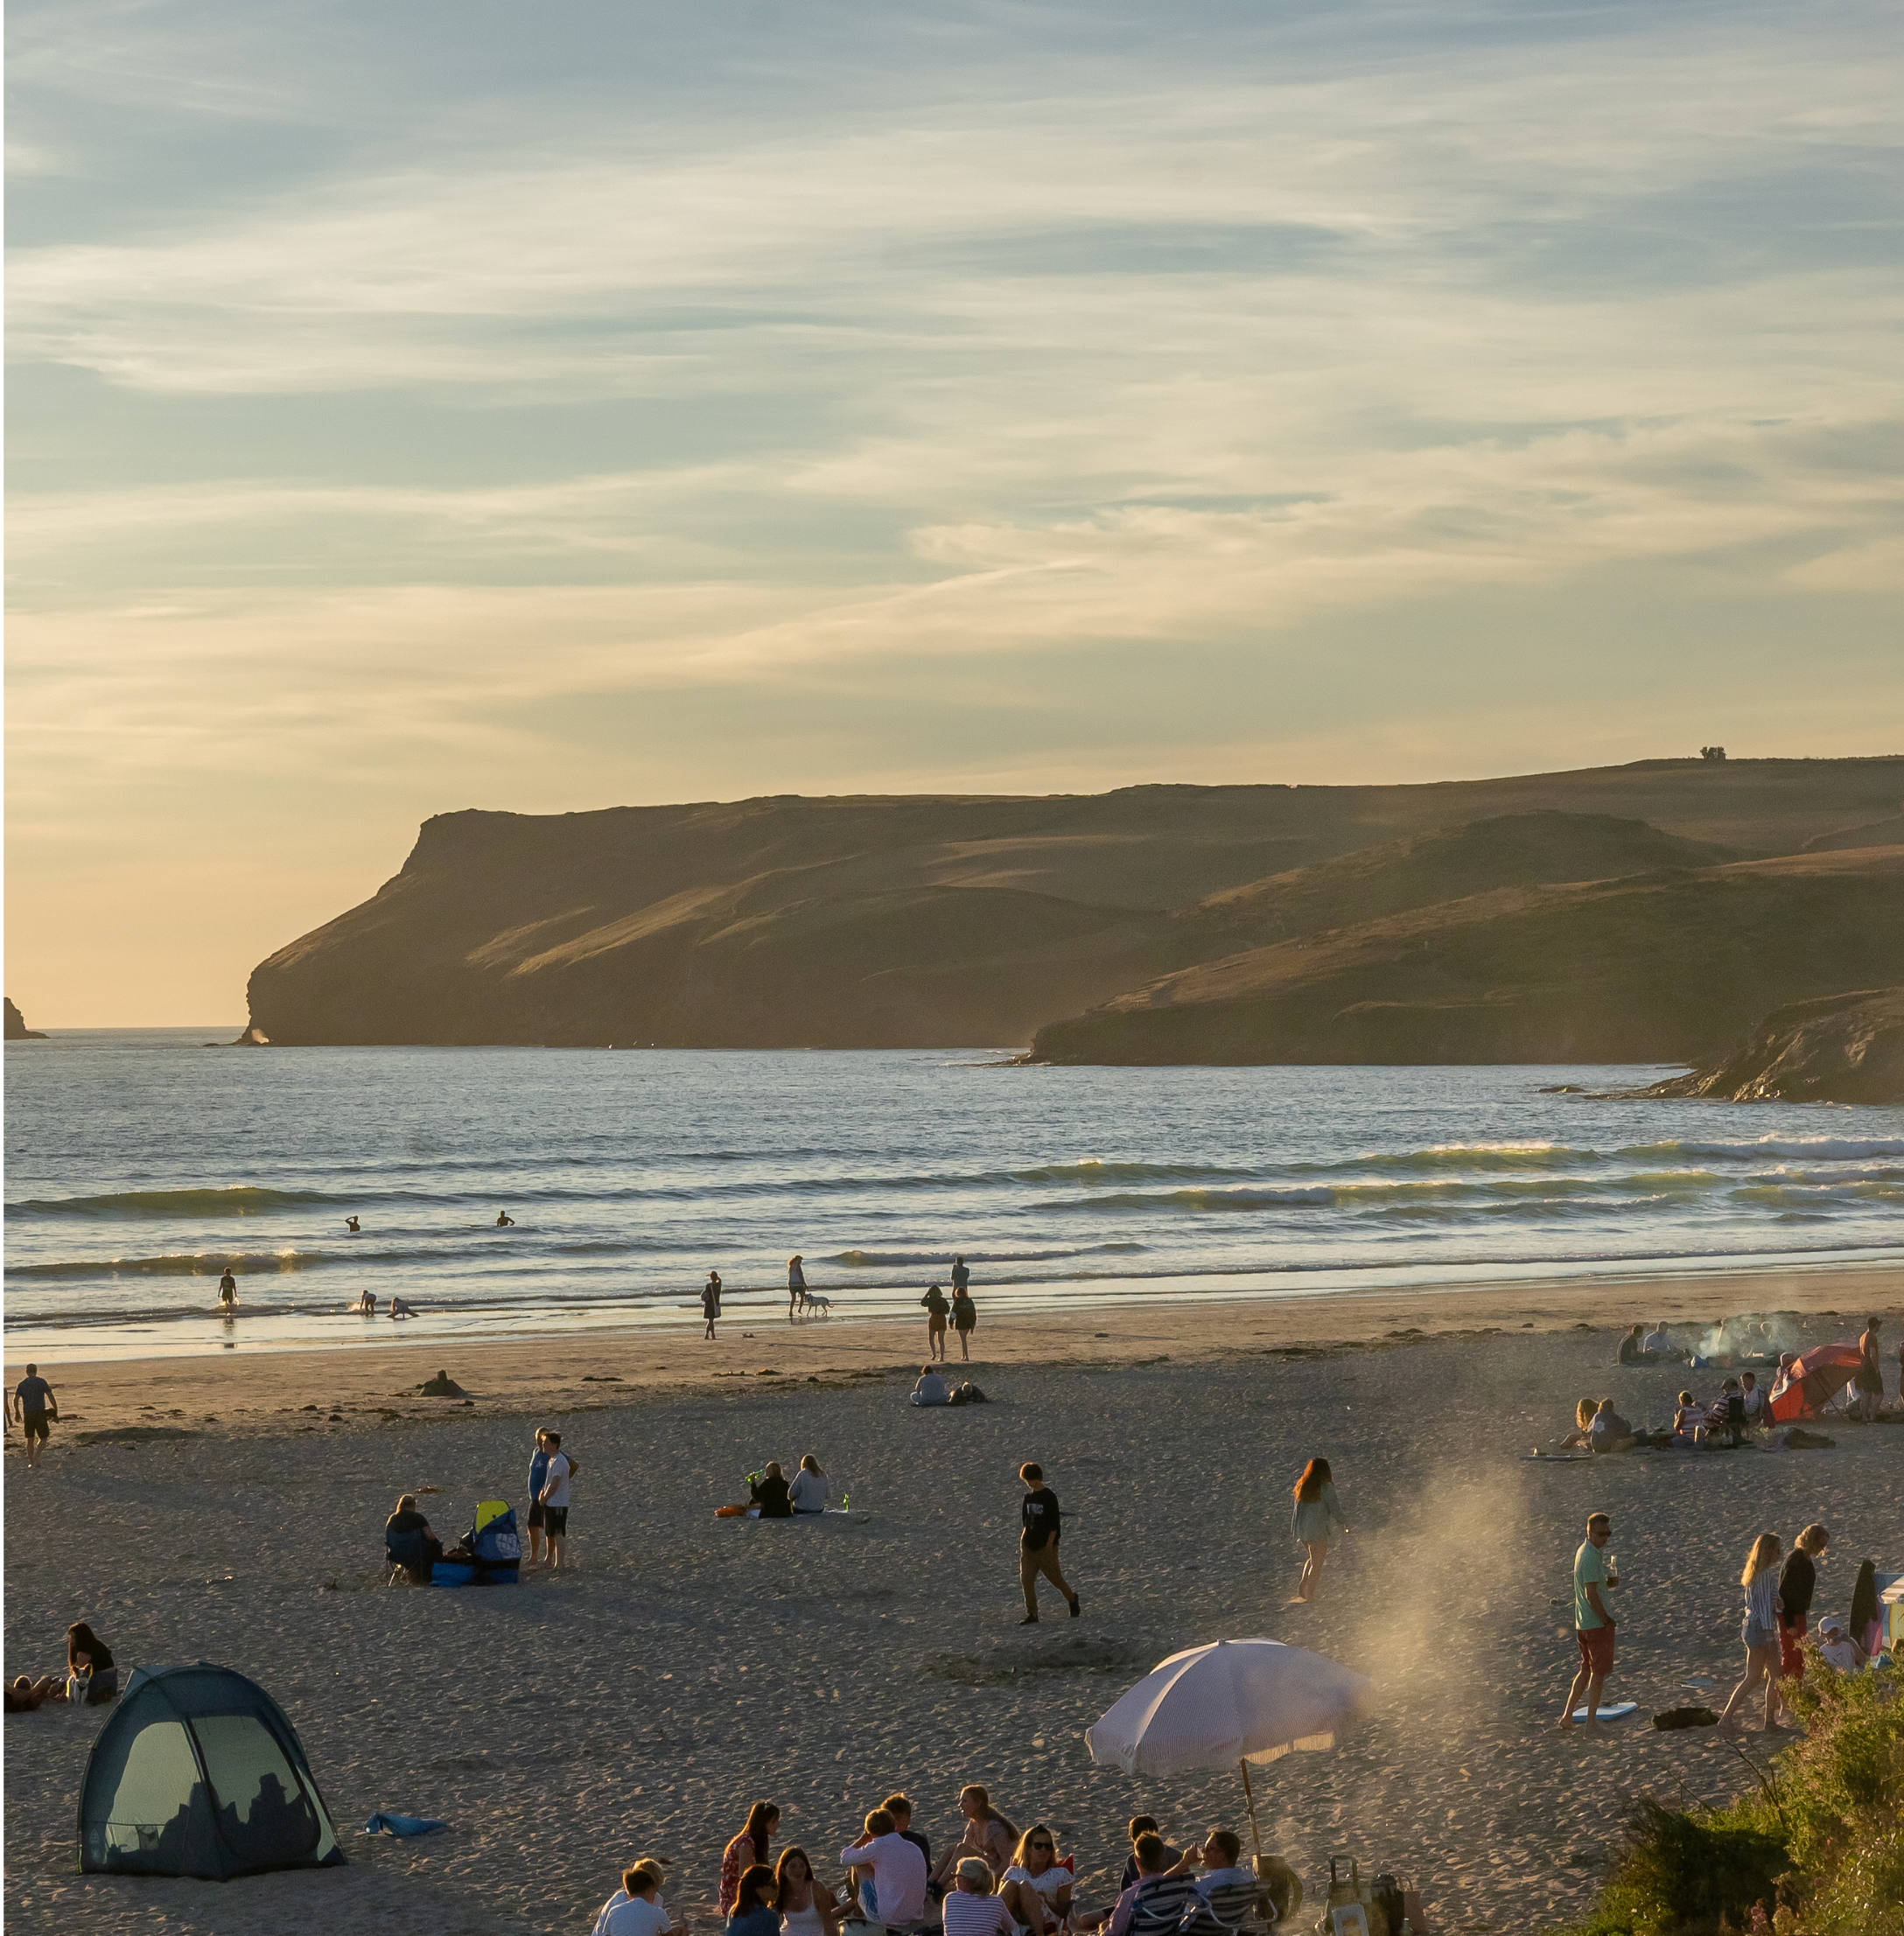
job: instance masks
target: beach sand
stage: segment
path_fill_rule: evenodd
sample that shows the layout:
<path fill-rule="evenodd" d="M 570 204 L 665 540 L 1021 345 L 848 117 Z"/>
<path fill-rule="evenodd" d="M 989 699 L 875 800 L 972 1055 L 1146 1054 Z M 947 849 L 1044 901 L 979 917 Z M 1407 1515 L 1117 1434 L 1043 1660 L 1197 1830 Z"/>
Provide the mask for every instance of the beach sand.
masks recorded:
<path fill-rule="evenodd" d="M 1752 1778 L 1713 1732 L 1652 1734 L 1647 1712 L 1726 1691 L 1740 1656 L 1738 1569 L 1752 1534 L 1822 1519 L 1835 1533 L 1817 1607 L 1842 1610 L 1859 1557 L 1898 1564 L 1904 1428 L 1838 1426 L 1826 1452 L 1634 1456 L 1600 1464 L 1523 1464 L 1525 1451 L 1568 1427 L 1576 1397 L 1612 1394 L 1629 1417 L 1662 1420 L 1684 1372 L 1613 1368 L 1618 1332 L 1634 1318 L 1788 1309 L 1803 1342 L 1853 1334 L 1869 1309 L 1897 1336 L 1904 1272 L 1852 1269 L 1768 1276 L 1564 1283 L 1238 1303 L 1104 1303 L 1095 1317 L 983 1322 L 971 1371 L 993 1403 L 921 1414 L 903 1404 L 925 1329 L 748 1312 L 710 1346 L 692 1331 L 460 1346 L 447 1366 L 472 1403 L 406 1396 L 446 1355 L 432 1345 L 50 1366 L 65 1417 L 37 1473 L 7 1437 L 6 1672 L 53 1667 L 68 1621 L 91 1618 L 122 1665 L 210 1658 L 246 1671 L 277 1695 L 301 1732 L 352 1866 L 221 1884 L 79 1877 L 73 1827 L 80 1771 L 104 1710 L 49 1709 L 6 1723 L 6 1917 L 16 1932 L 583 1932 L 634 1855 L 672 1857 L 668 1905 L 708 1936 L 720 1849 L 754 1794 L 771 1794 L 829 1877 L 863 1810 L 902 1786 L 937 1849 L 954 1830 L 958 1786 L 977 1779 L 1020 1825 L 1043 1819 L 1077 1855 L 1082 1901 L 1101 1905 L 1124 1857 L 1123 1820 L 1145 1807 L 1178 1835 L 1245 1821 L 1234 1774 L 1137 1780 L 1089 1765 L 1082 1731 L 1157 1660 L 1217 1636 L 1265 1635 L 1314 1647 L 1371 1675 L 1377 1705 L 1332 1753 L 1292 1755 L 1257 1775 L 1264 1843 L 1294 1862 L 1316 1902 L 1333 1854 L 1418 1880 L 1439 1930 L 1530 1931 L 1586 1905 L 1634 1796 L 1717 1800 Z M 486 1593 L 382 1587 L 381 1525 L 400 1489 L 416 1490 L 439 1533 L 459 1534 L 482 1497 L 521 1499 L 534 1424 L 558 1427 L 578 1456 L 572 1573 Z M 1624 1618 L 1611 1694 L 1642 1708 L 1597 1743 L 1552 1728 L 1575 1660 L 1567 1598 L 1570 1557 L 1592 1507 L 1614 1514 Z M 1085 1612 L 1021 1631 L 1016 1577 L 1017 1464 L 1041 1459 L 1068 1515 L 1062 1555 Z M 812 1450 L 866 1519 L 816 1524 L 715 1520 L 749 1468 Z M 1293 1606 L 1289 1485 L 1312 1453 L 1331 1457 L 1349 1522 L 1314 1607 Z M 441 1816 L 450 1831 L 410 1844 L 355 1833 L 375 1807 Z"/>

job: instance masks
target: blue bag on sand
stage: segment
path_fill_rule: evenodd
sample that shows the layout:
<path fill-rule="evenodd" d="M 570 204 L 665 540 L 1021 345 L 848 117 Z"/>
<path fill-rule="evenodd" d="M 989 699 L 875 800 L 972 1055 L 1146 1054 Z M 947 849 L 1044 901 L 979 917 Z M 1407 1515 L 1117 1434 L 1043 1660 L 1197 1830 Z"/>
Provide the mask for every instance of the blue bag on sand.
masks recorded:
<path fill-rule="evenodd" d="M 366 1834 L 387 1833 L 394 1836 L 407 1838 L 422 1835 L 446 1828 L 447 1824 L 440 1821 L 381 1811 L 368 1817 L 361 1831 Z"/>
<path fill-rule="evenodd" d="M 431 1585 L 438 1588 L 458 1588 L 470 1586 L 475 1578 L 475 1568 L 466 1562 L 439 1560 L 435 1562 L 432 1569 Z"/>

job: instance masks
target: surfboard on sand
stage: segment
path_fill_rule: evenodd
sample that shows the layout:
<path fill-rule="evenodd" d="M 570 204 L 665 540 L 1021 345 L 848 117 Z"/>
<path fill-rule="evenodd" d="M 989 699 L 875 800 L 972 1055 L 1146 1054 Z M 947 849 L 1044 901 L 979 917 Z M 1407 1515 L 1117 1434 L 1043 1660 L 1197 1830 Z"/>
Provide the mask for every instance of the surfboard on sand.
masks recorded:
<path fill-rule="evenodd" d="M 1599 1708 L 1597 1718 L 1602 1721 L 1620 1719 L 1636 1711 L 1637 1703 L 1628 1701 L 1603 1705 Z M 1574 1709 L 1572 1718 L 1578 1723 L 1586 1722 L 1588 1710 L 1583 1706 Z"/>

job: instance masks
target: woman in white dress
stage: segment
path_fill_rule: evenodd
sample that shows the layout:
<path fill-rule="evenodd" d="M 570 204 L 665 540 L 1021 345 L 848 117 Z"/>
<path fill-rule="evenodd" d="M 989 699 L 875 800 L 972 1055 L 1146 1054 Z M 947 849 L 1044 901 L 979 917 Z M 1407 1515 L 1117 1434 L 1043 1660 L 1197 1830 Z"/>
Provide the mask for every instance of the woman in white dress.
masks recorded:
<path fill-rule="evenodd" d="M 1037 1822 L 1024 1832 L 1003 1877 L 998 1892 L 1018 1927 L 1033 1936 L 1043 1936 L 1064 1924 L 1072 1906 L 1074 1872 L 1059 1863 L 1053 1830 Z"/>
<path fill-rule="evenodd" d="M 775 1868 L 776 1903 L 780 1913 L 782 1936 L 836 1936 L 841 1914 L 830 1889 L 816 1879 L 804 1850 L 795 1844 L 784 1849 Z"/>

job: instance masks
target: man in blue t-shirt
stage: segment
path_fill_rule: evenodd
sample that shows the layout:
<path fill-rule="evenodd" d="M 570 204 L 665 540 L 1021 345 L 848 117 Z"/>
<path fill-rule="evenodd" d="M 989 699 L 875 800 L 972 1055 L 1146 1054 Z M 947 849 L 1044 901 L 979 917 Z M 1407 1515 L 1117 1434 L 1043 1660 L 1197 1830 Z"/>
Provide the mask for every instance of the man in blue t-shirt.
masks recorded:
<path fill-rule="evenodd" d="M 57 1402 L 50 1384 L 38 1374 L 36 1365 L 30 1363 L 26 1368 L 27 1374 L 19 1383 L 13 1396 L 13 1415 L 24 1432 L 28 1468 L 36 1467 L 40 1453 L 49 1437 L 49 1420 L 58 1418 Z"/>

